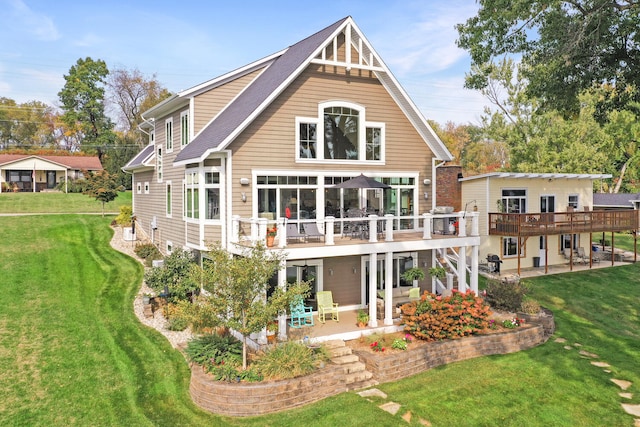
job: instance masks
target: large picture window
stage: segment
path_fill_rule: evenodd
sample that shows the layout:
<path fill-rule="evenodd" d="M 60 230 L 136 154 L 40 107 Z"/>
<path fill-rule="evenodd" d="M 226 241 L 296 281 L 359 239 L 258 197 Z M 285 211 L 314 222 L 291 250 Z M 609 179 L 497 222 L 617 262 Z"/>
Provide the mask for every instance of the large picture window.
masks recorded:
<path fill-rule="evenodd" d="M 302 160 L 353 162 L 374 161 L 379 162 L 384 160 L 384 143 L 385 135 L 383 123 L 366 122 L 365 117 L 365 109 L 356 104 L 331 102 L 320 104 L 317 118 L 300 117 L 296 118 L 296 141 L 297 159 Z"/>

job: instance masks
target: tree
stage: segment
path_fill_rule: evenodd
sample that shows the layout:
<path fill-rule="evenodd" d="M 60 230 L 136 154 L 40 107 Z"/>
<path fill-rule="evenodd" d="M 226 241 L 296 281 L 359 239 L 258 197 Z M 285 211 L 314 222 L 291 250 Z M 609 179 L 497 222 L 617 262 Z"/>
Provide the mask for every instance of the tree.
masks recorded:
<path fill-rule="evenodd" d="M 638 23 L 640 19 L 640 3 L 636 0 L 581 0 L 565 1 L 515 0 L 507 2 L 503 0 L 479 0 L 480 7 L 477 15 L 456 26 L 459 33 L 458 46 L 470 52 L 473 70 L 467 77 L 466 88 L 482 89 L 487 87 L 488 65 L 505 56 L 514 55 L 522 58 L 521 79 L 528 81 L 527 93 L 541 101 L 541 108 L 556 109 L 564 113 L 577 114 L 579 110 L 578 96 L 583 91 L 606 82 L 616 89 L 610 92 L 609 104 L 618 108 L 629 99 L 639 101 L 640 91 L 630 90 L 640 82 L 640 35 Z"/>
<path fill-rule="evenodd" d="M 309 286 L 307 282 L 289 283 L 286 289 L 277 286 L 267 299 L 268 281 L 278 270 L 285 258 L 283 252 L 267 251 L 263 244 L 259 244 L 252 248 L 246 248 L 242 256 L 233 256 L 219 246 L 212 246 L 203 267 L 203 287 L 211 295 L 204 297 L 204 303 L 210 305 L 220 324 L 236 331 L 243 336 L 243 370 L 247 368 L 247 339 L 248 335 L 262 331 L 278 314 L 286 310 L 294 297 L 308 293 Z"/>
<path fill-rule="evenodd" d="M 121 187 L 113 177 L 105 170 L 99 170 L 101 171 L 91 172 L 83 171 L 87 184 L 84 194 L 94 197 L 97 200 L 102 202 L 102 215 L 104 218 L 104 212 L 105 204 L 113 200 L 117 197 Z"/>
<path fill-rule="evenodd" d="M 54 147 L 56 142 L 55 133 L 56 114 L 52 107 L 38 101 L 31 101 L 26 103 L 20 104 L 9 98 L 0 97 L 0 148 L 4 149 L 15 148 L 50 148 Z"/>
<path fill-rule="evenodd" d="M 101 161 L 106 146 L 112 145 L 115 139 L 112 122 L 106 114 L 104 102 L 105 92 L 104 86 L 106 77 L 109 72 L 105 62 L 101 60 L 94 61 L 89 56 L 85 59 L 78 59 L 76 65 L 72 66 L 68 75 L 64 76 L 66 83 L 58 95 L 62 104 L 63 111 L 62 120 L 65 124 L 69 133 L 74 135 L 78 139 L 83 150 L 89 152 L 96 152 Z"/>

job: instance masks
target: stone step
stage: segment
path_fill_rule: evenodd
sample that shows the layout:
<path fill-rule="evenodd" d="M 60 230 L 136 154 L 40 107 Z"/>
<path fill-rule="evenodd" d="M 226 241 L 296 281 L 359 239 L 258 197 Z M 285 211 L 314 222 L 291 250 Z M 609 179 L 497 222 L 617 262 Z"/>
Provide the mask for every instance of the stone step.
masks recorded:
<path fill-rule="evenodd" d="M 345 340 L 330 340 L 322 343 L 327 349 L 332 350 L 330 349 L 345 347 L 346 345 L 344 341 Z"/>
<path fill-rule="evenodd" d="M 345 374 L 359 373 L 358 372 L 366 371 L 366 367 L 364 363 L 358 361 L 352 363 L 340 365 L 342 369 Z"/>
<path fill-rule="evenodd" d="M 360 360 L 358 356 L 353 354 L 349 354 L 341 356 L 335 357 L 331 359 L 333 363 L 340 365 L 349 364 L 355 362 L 359 362 L 359 359 Z"/>
<path fill-rule="evenodd" d="M 346 346 L 342 347 L 339 347 L 328 349 L 331 358 L 336 358 L 338 357 L 352 354 L 352 351 L 350 347 Z"/>
<path fill-rule="evenodd" d="M 347 385 L 349 386 L 347 387 L 349 391 L 365 389 L 371 387 L 376 386 L 380 383 L 379 382 L 373 379 L 367 379 L 367 380 L 355 382 Z"/>
<path fill-rule="evenodd" d="M 355 372 L 349 373 L 344 376 L 345 384 L 349 385 L 366 381 L 371 380 L 373 376 L 371 372 L 364 370 L 365 371 Z"/>

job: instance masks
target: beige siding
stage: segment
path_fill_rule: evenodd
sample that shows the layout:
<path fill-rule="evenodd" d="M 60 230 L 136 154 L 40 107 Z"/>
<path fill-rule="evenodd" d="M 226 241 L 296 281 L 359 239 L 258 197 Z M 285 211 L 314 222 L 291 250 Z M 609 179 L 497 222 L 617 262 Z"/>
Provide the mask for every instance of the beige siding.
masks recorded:
<path fill-rule="evenodd" d="M 208 123 L 263 70 L 258 70 L 199 95 L 195 96 L 194 103 L 195 115 L 193 127 L 195 135 L 201 131 L 204 126 Z"/>

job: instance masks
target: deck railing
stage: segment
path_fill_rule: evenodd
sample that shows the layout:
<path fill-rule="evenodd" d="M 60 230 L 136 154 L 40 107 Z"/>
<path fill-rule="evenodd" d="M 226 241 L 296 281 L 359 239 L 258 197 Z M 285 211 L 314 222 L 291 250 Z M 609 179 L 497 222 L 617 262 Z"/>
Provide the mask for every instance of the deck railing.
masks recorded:
<path fill-rule="evenodd" d="M 259 241 L 266 242 L 267 230 L 277 226 L 276 247 L 285 247 L 287 243 L 287 222 L 296 224 L 315 223 L 322 236 L 312 240 L 320 245 L 334 245 L 336 238 L 350 238 L 363 243 L 374 243 L 382 241 L 392 242 L 398 234 L 407 233 L 421 233 L 421 237 L 426 240 L 446 235 L 450 237 L 479 236 L 478 212 L 458 212 L 449 214 L 434 214 L 428 213 L 418 216 L 396 216 L 389 214 L 383 216 L 373 215 L 355 218 L 336 218 L 331 216 L 320 219 L 303 219 L 292 221 L 281 218 L 270 220 L 263 218 L 243 218 L 239 216 L 233 216 L 233 228 L 230 238 L 232 242 L 244 244 L 254 244 Z"/>
<path fill-rule="evenodd" d="M 533 213 L 523 213 L 519 214 L 509 213 L 489 213 L 489 234 L 505 236 L 532 236 L 585 233 L 596 232 L 617 232 L 638 229 L 638 210 L 602 210 L 600 211 Z"/>

